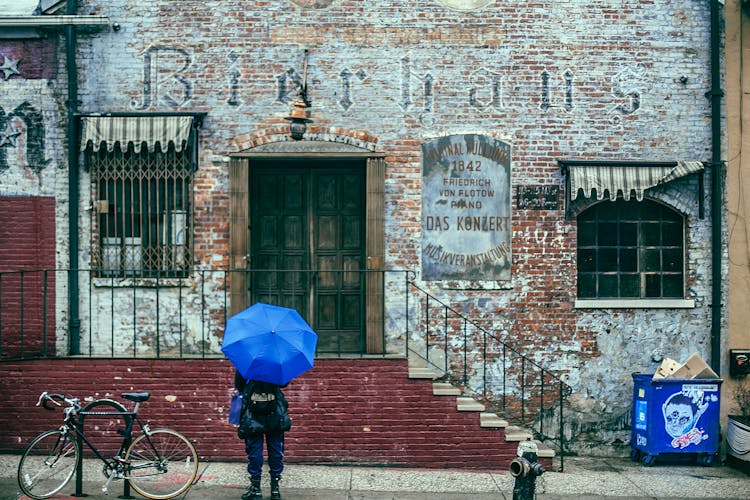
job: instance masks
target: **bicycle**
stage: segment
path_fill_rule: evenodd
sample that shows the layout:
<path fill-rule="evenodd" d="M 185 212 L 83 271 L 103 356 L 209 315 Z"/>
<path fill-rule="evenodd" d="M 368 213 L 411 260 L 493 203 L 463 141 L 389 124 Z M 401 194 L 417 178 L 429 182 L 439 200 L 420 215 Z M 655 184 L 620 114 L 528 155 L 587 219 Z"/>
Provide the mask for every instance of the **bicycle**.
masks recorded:
<path fill-rule="evenodd" d="M 43 392 L 36 405 L 49 410 L 56 410 L 50 403 L 63 408 L 64 422 L 59 428 L 43 432 L 30 443 L 21 457 L 18 468 L 18 482 L 23 493 L 34 499 L 45 499 L 60 491 L 67 485 L 82 462 L 82 442 L 104 463 L 103 472 L 107 479 L 101 491 L 107 493 L 112 480 L 125 479 L 135 491 L 146 498 L 157 500 L 166 500 L 184 493 L 192 486 L 198 471 L 198 458 L 195 448 L 185 436 L 176 431 L 164 428 L 151 430 L 149 423 L 143 423 L 138 415 L 139 406 L 150 398 L 150 392 L 132 392 L 120 394 L 123 398 L 134 403 L 133 411 L 127 411 L 123 405 L 116 401 L 108 399 L 96 400 L 82 408 L 79 399 Z M 118 450 L 110 459 L 104 455 L 84 433 L 83 424 L 86 415 L 105 415 L 122 416 L 125 422 L 125 428 L 116 430 L 123 438 Z M 141 432 L 133 439 L 133 423 L 138 422 Z M 114 409 L 109 411 L 94 411 L 102 406 Z"/>

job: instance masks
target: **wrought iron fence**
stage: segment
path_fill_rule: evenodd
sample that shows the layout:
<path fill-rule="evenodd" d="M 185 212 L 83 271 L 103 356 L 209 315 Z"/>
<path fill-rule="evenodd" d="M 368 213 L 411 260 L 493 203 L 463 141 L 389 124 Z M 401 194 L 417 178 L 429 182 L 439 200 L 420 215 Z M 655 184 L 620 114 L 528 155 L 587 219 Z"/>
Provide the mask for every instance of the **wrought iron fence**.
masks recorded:
<path fill-rule="evenodd" d="M 542 353 L 523 354 L 507 340 L 512 325 L 502 317 L 496 317 L 488 327 L 456 310 L 420 286 L 413 271 L 348 270 L 192 270 L 184 277 L 153 278 L 97 277 L 96 271 L 38 270 L 0 272 L 0 361 L 6 360 L 77 355 L 87 357 L 146 358 L 201 358 L 220 357 L 224 325 L 230 314 L 230 284 L 234 273 L 243 273 L 253 297 L 261 301 L 298 308 L 305 318 L 305 292 L 330 282 L 347 283 L 356 293 L 358 303 L 345 302 L 350 319 L 358 317 L 356 330 L 364 332 L 365 326 L 378 331 L 380 351 L 374 352 L 361 341 L 356 349 L 334 337 L 319 345 L 318 354 L 402 355 L 420 359 L 444 378 L 481 401 L 512 423 L 534 430 L 540 438 L 557 442 L 561 458 L 564 454 L 563 412 L 570 387 L 542 364 L 555 364 Z M 379 324 L 374 326 L 365 318 L 368 300 L 366 282 L 378 281 Z M 70 272 L 76 275 L 80 292 L 78 321 L 69 317 L 68 285 Z"/>
<path fill-rule="evenodd" d="M 315 290 L 316 299 L 329 305 L 337 301 L 338 324 L 321 325 L 320 332 L 326 332 L 326 342 L 319 342 L 318 352 L 324 354 L 386 354 L 386 350 L 397 348 L 386 337 L 386 322 L 391 326 L 391 331 L 404 331 L 404 327 L 394 326 L 400 318 L 387 316 L 386 299 L 403 304 L 406 291 L 405 271 L 343 270 L 193 270 L 183 277 L 100 277 L 97 270 L 25 270 L 0 273 L 0 360 L 77 355 L 90 357 L 143 358 L 202 358 L 223 356 L 220 349 L 225 322 L 231 313 L 229 284 L 233 274 L 244 274 L 256 300 L 297 308 L 307 318 L 305 290 Z M 70 318 L 68 296 L 69 272 L 76 275 L 80 292 L 78 300 L 79 318 Z M 381 352 L 368 351 L 363 338 L 365 325 L 381 337 L 377 343 Z M 378 281 L 378 289 L 388 291 L 379 295 L 377 304 L 366 304 L 366 284 Z M 376 325 L 365 315 L 368 308 L 379 310 Z M 324 284 L 347 283 L 334 293 L 324 289 Z M 339 338 L 340 332 L 349 332 L 346 342 Z"/>

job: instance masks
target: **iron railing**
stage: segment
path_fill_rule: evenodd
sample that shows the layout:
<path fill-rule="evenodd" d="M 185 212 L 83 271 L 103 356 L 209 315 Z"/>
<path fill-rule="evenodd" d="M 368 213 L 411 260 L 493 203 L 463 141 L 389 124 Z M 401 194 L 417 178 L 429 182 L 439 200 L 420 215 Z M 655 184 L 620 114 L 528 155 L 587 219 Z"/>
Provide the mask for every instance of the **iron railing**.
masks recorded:
<path fill-rule="evenodd" d="M 484 321 L 469 318 L 419 286 L 415 281 L 410 281 L 409 286 L 413 293 L 407 293 L 407 299 L 413 301 L 406 305 L 408 353 L 436 372 L 445 380 L 462 389 L 463 393 L 485 403 L 486 407 L 511 423 L 533 431 L 536 437 L 558 449 L 562 471 L 565 449 L 564 412 L 567 398 L 573 389 L 552 372 L 542 367 L 540 362 L 548 353 L 538 352 L 536 359 L 523 354 L 507 340 L 510 336 L 524 332 L 514 332 L 509 320 L 500 315 Z M 487 320 L 492 326 L 482 326 Z"/>
<path fill-rule="evenodd" d="M 348 314 L 346 318 L 338 317 L 328 318 L 336 324 L 321 326 L 321 331 L 331 331 L 326 345 L 319 342 L 318 353 L 338 355 L 347 354 L 387 354 L 386 325 L 399 319 L 386 317 L 385 296 L 399 304 L 405 301 L 405 271 L 345 270 L 192 270 L 183 277 L 101 277 L 93 270 L 27 270 L 0 272 L 0 360 L 11 360 L 75 355 L 93 357 L 134 358 L 201 358 L 222 356 L 220 345 L 226 320 L 231 315 L 229 283 L 234 273 L 244 273 L 246 283 L 257 300 L 298 309 L 307 318 L 305 290 L 313 289 L 317 300 L 325 293 L 327 303 L 339 301 L 338 314 Z M 382 299 L 374 306 L 380 310 L 381 324 L 376 329 L 382 337 L 376 344 L 383 346 L 382 352 L 366 352 L 364 338 L 349 340 L 347 345 L 337 339 L 336 331 L 360 332 L 363 336 L 367 318 L 366 289 L 368 281 L 378 280 Z M 80 317 L 71 321 L 68 310 L 68 273 L 77 273 L 80 293 L 79 302 Z M 79 333 L 74 340 L 69 337 L 74 322 Z"/>
<path fill-rule="evenodd" d="M 350 290 L 357 299 L 358 328 L 364 332 L 366 303 L 366 282 L 379 281 L 380 299 L 380 353 L 365 349 L 364 340 L 356 349 L 335 340 L 318 346 L 318 354 L 347 355 L 400 355 L 419 360 L 442 377 L 485 404 L 511 423 L 533 430 L 539 438 L 557 445 L 561 459 L 565 452 L 563 417 L 566 398 L 572 389 L 556 375 L 541 365 L 555 365 L 545 352 L 523 355 L 508 339 L 515 334 L 512 323 L 501 315 L 494 315 L 487 326 L 483 320 L 472 319 L 421 287 L 414 272 L 397 270 L 384 271 L 362 270 L 192 270 L 184 277 L 98 277 L 95 270 L 24 270 L 0 273 L 0 360 L 66 356 L 129 358 L 201 358 L 220 357 L 224 325 L 230 314 L 230 283 L 234 273 L 244 273 L 249 290 L 257 300 L 295 308 L 305 317 L 306 290 L 326 290 L 326 282 L 339 292 Z M 78 336 L 72 340 L 68 304 L 68 273 L 76 273 L 80 290 Z"/>

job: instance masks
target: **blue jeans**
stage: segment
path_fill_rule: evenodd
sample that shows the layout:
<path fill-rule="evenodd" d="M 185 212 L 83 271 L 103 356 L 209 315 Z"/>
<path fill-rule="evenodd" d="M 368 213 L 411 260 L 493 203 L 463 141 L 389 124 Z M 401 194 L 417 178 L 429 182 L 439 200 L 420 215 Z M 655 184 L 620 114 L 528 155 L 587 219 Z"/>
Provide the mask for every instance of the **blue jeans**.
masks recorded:
<path fill-rule="evenodd" d="M 275 432 L 273 433 L 259 434 L 245 440 L 246 450 L 248 461 L 247 470 L 252 479 L 260 479 L 263 465 L 263 442 L 265 437 L 268 455 L 268 461 L 271 477 L 277 478 L 281 476 L 283 469 L 284 443 L 284 432 Z"/>

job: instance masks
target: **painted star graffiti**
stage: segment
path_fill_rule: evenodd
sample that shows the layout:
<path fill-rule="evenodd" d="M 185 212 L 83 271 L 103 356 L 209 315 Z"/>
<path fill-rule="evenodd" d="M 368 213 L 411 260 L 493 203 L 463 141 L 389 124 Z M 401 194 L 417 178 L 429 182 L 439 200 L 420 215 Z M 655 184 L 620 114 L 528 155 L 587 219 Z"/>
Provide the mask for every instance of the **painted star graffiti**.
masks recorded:
<path fill-rule="evenodd" d="M 0 131 L 0 147 L 8 145 L 8 146 L 17 147 L 17 137 L 21 135 L 21 131 L 18 130 L 12 123 L 8 123 L 4 130 Z"/>
<path fill-rule="evenodd" d="M 4 56 L 4 62 L 2 66 L 0 66 L 0 71 L 4 72 L 4 80 L 8 80 L 11 75 L 15 74 L 20 75 L 20 73 L 17 67 L 19 60 L 11 60 L 6 56 Z"/>

